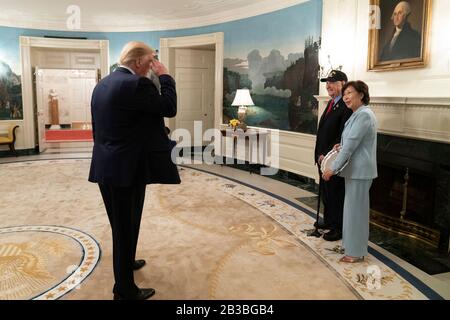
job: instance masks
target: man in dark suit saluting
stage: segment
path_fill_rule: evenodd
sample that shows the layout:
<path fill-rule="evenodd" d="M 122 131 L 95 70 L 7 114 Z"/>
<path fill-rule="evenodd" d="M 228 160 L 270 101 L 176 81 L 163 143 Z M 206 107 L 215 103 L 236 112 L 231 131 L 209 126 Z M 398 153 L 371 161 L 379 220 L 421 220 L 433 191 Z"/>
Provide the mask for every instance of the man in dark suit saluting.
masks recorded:
<path fill-rule="evenodd" d="M 331 230 L 325 234 L 323 238 L 328 241 L 335 241 L 342 238 L 343 209 L 345 193 L 345 179 L 338 176 L 335 176 L 327 182 L 322 179 L 322 174 L 320 170 L 320 164 L 327 153 L 332 149 L 334 145 L 340 142 L 345 123 L 348 120 L 352 113 L 351 109 L 347 108 L 342 98 L 342 90 L 343 86 L 348 80 L 346 74 L 338 70 L 332 70 L 329 74 L 327 78 L 322 78 L 320 82 L 326 82 L 326 88 L 328 93 L 331 98 L 320 119 L 318 127 L 315 150 L 315 163 L 319 166 L 320 183 L 322 190 L 322 196 L 324 207 L 324 218 L 323 222 L 319 222 L 318 228 Z"/>
<path fill-rule="evenodd" d="M 145 260 L 135 260 L 136 250 L 145 195 L 146 185 L 151 183 L 180 184 L 180 179 L 176 166 L 171 160 L 171 150 L 172 146 L 165 130 L 164 117 L 174 117 L 177 111 L 175 81 L 169 74 L 165 66 L 155 59 L 153 49 L 141 42 L 130 42 L 123 47 L 119 60 L 120 66 L 112 73 L 100 81 L 94 89 L 91 103 L 94 144 L 89 181 L 98 183 L 112 229 L 113 245 L 113 263 L 115 283 L 113 290 L 114 299 L 127 299 L 144 300 L 155 294 L 154 288 L 139 289 L 134 282 L 133 271 L 145 266 Z M 151 80 L 146 76 L 151 69 L 159 78 L 161 87 L 159 92 Z"/>

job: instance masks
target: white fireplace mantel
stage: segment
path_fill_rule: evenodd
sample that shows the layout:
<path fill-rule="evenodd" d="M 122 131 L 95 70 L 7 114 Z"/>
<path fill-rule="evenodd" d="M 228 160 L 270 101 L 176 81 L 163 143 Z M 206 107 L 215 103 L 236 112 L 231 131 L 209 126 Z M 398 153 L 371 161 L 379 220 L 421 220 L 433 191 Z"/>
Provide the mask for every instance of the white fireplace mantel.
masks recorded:
<path fill-rule="evenodd" d="M 371 97 L 371 101 L 370 104 L 393 104 L 398 105 L 396 104 L 411 105 L 424 105 L 445 106 L 450 107 L 450 97 L 392 97 Z"/>
<path fill-rule="evenodd" d="M 377 118 L 379 132 L 385 134 L 410 138 L 446 143 L 450 143 L 450 97 L 371 97 L 370 105 Z M 319 103 L 319 115 L 321 114 L 330 98 L 327 96 L 315 96 Z"/>

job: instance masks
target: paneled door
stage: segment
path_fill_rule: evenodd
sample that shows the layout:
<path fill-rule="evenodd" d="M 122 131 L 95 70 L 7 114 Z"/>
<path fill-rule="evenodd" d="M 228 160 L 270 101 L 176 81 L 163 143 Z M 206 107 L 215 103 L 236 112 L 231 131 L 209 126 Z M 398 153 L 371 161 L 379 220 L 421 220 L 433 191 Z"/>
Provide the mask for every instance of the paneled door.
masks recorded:
<path fill-rule="evenodd" d="M 91 129 L 91 115 L 90 108 L 92 93 L 97 81 L 96 70 L 70 70 L 69 85 L 70 117 L 72 126 L 81 129 Z"/>
<path fill-rule="evenodd" d="M 190 133 L 192 146 L 200 146 L 208 144 L 208 141 L 203 141 L 202 137 L 205 130 L 214 128 L 214 76 L 215 70 L 214 66 L 215 52 L 207 50 L 175 49 L 175 77 L 177 85 L 178 109 L 175 123 L 176 129 L 181 128 L 187 129 Z M 201 123 L 202 131 L 194 133 L 194 121 Z"/>
<path fill-rule="evenodd" d="M 47 69 L 36 67 L 35 71 L 36 79 L 36 107 L 39 151 L 43 152 L 46 148 L 45 132 L 46 126 L 51 124 L 50 95 L 53 94 L 58 99 L 58 116 L 59 124 L 56 128 L 60 128 L 60 125 L 78 129 L 91 129 L 91 116 L 90 105 L 92 93 L 97 81 L 97 70 L 57 69 Z M 53 125 L 49 129 L 55 129 Z"/>
<path fill-rule="evenodd" d="M 44 152 L 47 148 L 45 136 L 45 131 L 46 115 L 48 114 L 48 110 L 47 106 L 44 101 L 44 97 L 47 92 L 44 93 L 45 89 L 44 88 L 45 79 L 44 78 L 44 71 L 36 66 L 35 70 L 36 92 L 37 101 L 36 102 L 37 127 L 38 135 L 37 134 L 38 140 L 39 152 Z"/>

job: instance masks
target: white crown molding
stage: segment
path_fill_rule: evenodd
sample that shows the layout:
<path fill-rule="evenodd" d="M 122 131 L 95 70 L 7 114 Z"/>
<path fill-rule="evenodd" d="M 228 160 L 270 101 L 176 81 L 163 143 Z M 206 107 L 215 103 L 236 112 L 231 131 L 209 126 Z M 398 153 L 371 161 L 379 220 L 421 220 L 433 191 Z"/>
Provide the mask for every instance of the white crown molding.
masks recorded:
<path fill-rule="evenodd" d="M 91 40 L 69 39 L 50 38 L 32 37 L 21 37 L 20 40 L 22 44 L 28 44 L 29 46 L 47 48 L 70 49 L 86 49 L 93 50 L 105 48 L 108 44 L 108 40 Z"/>
<path fill-rule="evenodd" d="M 96 19 L 83 18 L 80 30 L 71 30 L 67 29 L 65 17 L 57 20 L 55 17 L 38 15 L 35 16 L 13 11 L 0 14 L 0 26 L 35 29 L 54 30 L 72 32 L 131 32 L 154 31 L 171 30 L 200 27 L 218 24 L 243 19 L 276 11 L 309 1 L 309 0 L 263 0 L 244 7 L 237 7 L 233 9 L 200 16 L 194 16 L 189 18 L 173 19 L 168 19 L 165 17 L 146 16 L 142 15 L 138 17 L 130 15 L 129 17 L 125 16 L 122 21 L 119 14 L 114 19 L 111 17 L 107 19 L 102 18 Z"/>
<path fill-rule="evenodd" d="M 160 48 L 164 47 L 169 48 L 175 47 L 177 48 L 186 47 L 199 46 L 209 44 L 216 44 L 218 41 L 223 43 L 224 37 L 222 32 L 217 33 L 203 34 L 191 36 L 178 37 L 174 38 L 160 38 Z"/>
<path fill-rule="evenodd" d="M 450 97 L 371 97 L 370 104 L 391 104 L 414 105 L 423 105 L 444 106 L 450 106 Z"/>

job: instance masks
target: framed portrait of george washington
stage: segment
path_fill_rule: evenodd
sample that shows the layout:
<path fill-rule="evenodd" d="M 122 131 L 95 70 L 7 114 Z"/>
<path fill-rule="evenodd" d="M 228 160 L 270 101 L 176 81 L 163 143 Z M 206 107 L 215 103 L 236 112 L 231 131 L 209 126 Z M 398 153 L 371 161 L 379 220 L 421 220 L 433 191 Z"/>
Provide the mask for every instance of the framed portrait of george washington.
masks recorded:
<path fill-rule="evenodd" d="M 369 35 L 368 60 L 368 71 L 387 71 L 425 67 L 428 62 L 428 57 L 431 16 L 431 4 L 432 0 L 410 0 L 406 1 L 392 0 L 370 0 Z"/>

